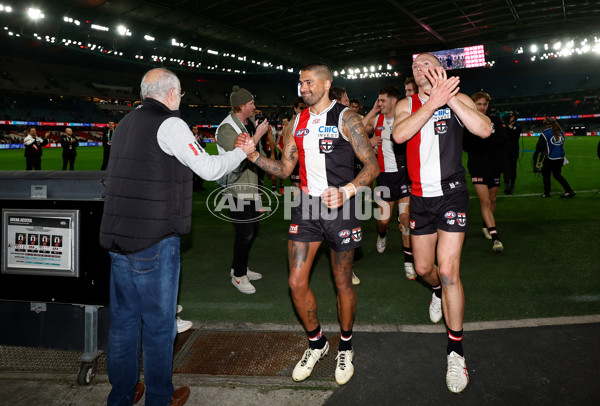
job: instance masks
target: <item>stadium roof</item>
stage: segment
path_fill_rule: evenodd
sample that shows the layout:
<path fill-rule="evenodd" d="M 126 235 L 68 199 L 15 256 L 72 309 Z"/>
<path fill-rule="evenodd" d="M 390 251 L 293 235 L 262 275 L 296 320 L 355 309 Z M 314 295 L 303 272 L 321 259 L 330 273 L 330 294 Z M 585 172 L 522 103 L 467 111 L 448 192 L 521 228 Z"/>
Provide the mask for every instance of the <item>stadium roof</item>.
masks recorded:
<path fill-rule="evenodd" d="M 193 44 L 204 49 L 218 49 L 221 53 L 247 54 L 296 68 L 308 62 L 321 61 L 335 68 L 360 64 L 384 63 L 409 65 L 411 54 L 415 53 L 484 44 L 488 52 L 492 52 L 495 47 L 510 53 L 523 42 L 541 38 L 562 39 L 565 35 L 592 34 L 600 17 L 600 1 L 567 1 L 553 0 L 531 1 L 501 0 L 469 1 L 420 1 L 374 0 L 370 1 L 268 0 L 246 1 L 224 0 L 216 1 L 182 0 L 52 0 L 40 2 L 40 7 L 57 16 L 68 14 L 74 18 L 93 19 L 97 24 L 112 27 L 122 23 L 135 32 L 162 38 L 174 37 L 183 44 Z M 139 47 L 136 42 L 130 41 L 129 48 Z M 157 52 L 162 50 L 157 43 Z"/>

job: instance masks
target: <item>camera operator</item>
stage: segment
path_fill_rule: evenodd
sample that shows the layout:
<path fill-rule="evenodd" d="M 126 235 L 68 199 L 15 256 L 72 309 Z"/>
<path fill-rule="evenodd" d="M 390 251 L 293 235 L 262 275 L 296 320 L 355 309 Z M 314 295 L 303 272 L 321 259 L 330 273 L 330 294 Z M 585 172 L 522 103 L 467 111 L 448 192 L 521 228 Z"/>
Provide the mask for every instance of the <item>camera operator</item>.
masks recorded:
<path fill-rule="evenodd" d="M 65 134 L 61 137 L 61 145 L 63 149 L 62 155 L 63 161 L 63 165 L 62 170 L 67 170 L 67 163 L 69 164 L 70 170 L 74 170 L 74 164 L 77 153 L 76 148 L 78 145 L 78 140 L 74 136 L 71 128 L 67 127 L 65 130 Z"/>
<path fill-rule="evenodd" d="M 26 164 L 26 170 L 41 170 L 42 147 L 48 144 L 48 139 L 39 137 L 37 136 L 36 127 L 28 127 L 28 134 L 24 140 Z"/>

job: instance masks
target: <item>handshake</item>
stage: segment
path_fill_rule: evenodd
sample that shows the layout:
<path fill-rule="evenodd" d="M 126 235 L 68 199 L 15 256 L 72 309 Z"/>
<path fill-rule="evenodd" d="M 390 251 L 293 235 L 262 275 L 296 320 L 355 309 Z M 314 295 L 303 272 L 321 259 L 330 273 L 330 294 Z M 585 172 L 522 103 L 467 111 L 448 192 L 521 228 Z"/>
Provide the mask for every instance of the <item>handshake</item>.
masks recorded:
<path fill-rule="evenodd" d="M 256 151 L 256 146 L 253 139 L 249 134 L 244 132 L 239 134 L 234 143 L 234 148 L 241 148 L 246 155 L 250 155 Z"/>

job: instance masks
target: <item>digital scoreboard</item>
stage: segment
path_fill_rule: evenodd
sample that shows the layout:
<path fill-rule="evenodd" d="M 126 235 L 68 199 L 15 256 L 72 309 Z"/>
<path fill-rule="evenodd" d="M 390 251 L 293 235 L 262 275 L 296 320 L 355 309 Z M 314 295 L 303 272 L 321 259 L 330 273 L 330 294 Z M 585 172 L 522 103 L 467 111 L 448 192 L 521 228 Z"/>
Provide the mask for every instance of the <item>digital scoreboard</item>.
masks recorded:
<path fill-rule="evenodd" d="M 447 70 L 467 68 L 473 68 L 482 67 L 486 65 L 484 49 L 484 45 L 477 45 L 475 46 L 430 52 L 432 54 L 437 57 L 443 67 Z M 413 61 L 418 55 L 420 54 L 413 54 Z"/>

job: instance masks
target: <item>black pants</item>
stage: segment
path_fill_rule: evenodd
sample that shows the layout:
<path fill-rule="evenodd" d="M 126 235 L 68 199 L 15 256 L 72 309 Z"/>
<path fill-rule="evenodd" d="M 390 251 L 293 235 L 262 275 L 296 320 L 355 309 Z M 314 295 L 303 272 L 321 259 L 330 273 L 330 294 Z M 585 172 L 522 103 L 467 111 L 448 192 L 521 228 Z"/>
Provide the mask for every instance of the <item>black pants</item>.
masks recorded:
<path fill-rule="evenodd" d="M 505 157 L 504 162 L 504 181 L 506 188 L 514 188 L 515 183 L 517 175 L 517 167 L 519 156 L 519 151 L 514 152 L 510 150 Z"/>
<path fill-rule="evenodd" d="M 63 165 L 62 170 L 66 170 L 67 168 L 67 164 L 69 164 L 70 170 L 74 170 L 74 164 L 76 156 L 77 155 L 67 156 L 63 155 Z"/>
<path fill-rule="evenodd" d="M 563 163 L 563 159 L 549 160 L 551 159 L 546 158 L 543 165 L 542 169 L 542 173 L 544 186 L 544 194 L 550 194 L 551 186 L 551 174 L 559 182 L 566 192 L 573 192 L 569 184 L 565 178 L 561 175 Z"/>
<path fill-rule="evenodd" d="M 26 157 L 26 170 L 33 170 L 31 169 L 37 170 L 41 170 L 41 157 L 37 156 L 35 157 Z"/>
<path fill-rule="evenodd" d="M 106 170 L 107 168 L 108 163 L 110 154 L 110 146 L 104 146 L 103 151 L 103 162 L 101 168 L 101 170 Z"/>
<path fill-rule="evenodd" d="M 234 222 L 235 235 L 234 242 L 232 267 L 234 270 L 234 275 L 240 277 L 246 275 L 248 266 L 249 254 L 252 244 L 258 233 L 258 228 L 259 224 L 258 217 L 259 214 L 257 210 L 255 201 L 243 200 L 232 198 L 239 210 L 230 210 L 230 215 Z"/>

